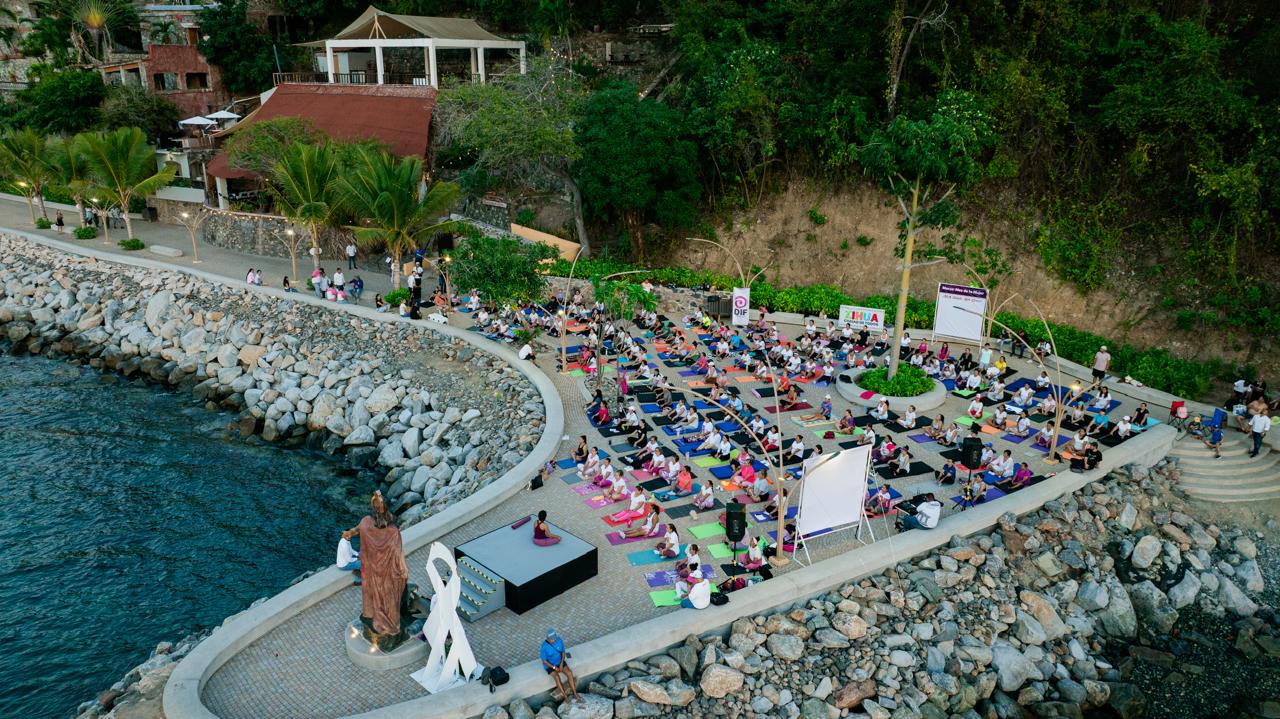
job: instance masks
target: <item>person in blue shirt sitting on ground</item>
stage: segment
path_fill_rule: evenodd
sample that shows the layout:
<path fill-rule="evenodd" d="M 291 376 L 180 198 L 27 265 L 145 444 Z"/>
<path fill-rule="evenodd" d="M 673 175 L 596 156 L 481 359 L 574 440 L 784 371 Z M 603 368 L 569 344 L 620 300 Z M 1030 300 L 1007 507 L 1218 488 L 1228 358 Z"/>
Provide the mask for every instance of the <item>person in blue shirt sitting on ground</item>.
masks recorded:
<path fill-rule="evenodd" d="M 567 701 L 579 702 L 580 698 L 576 689 L 576 679 L 567 663 L 568 653 L 562 640 L 554 629 L 549 629 L 545 640 L 542 644 L 540 650 L 540 658 L 547 674 L 551 675 L 563 698 Z"/>

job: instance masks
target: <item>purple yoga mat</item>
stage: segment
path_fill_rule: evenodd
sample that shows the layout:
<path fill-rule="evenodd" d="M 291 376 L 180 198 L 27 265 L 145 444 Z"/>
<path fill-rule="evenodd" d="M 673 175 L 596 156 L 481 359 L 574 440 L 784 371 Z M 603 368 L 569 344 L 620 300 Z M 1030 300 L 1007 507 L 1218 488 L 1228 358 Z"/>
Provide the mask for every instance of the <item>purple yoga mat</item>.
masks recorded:
<path fill-rule="evenodd" d="M 679 579 L 678 573 L 674 569 L 645 573 L 646 584 L 651 588 L 659 588 L 669 586 L 673 586 Z M 709 564 L 702 567 L 703 575 L 705 579 L 713 579 L 717 576 L 715 571 Z"/>
<path fill-rule="evenodd" d="M 601 493 L 601 488 L 591 483 L 583 483 L 569 487 L 574 491 L 574 492 L 582 496 L 590 497 Z"/>
<path fill-rule="evenodd" d="M 624 537 L 620 531 L 609 532 L 605 535 L 610 544 L 615 546 L 625 544 L 641 541 L 657 539 L 666 533 L 666 524 L 659 524 L 654 535 L 631 538 Z"/>
<path fill-rule="evenodd" d="M 1026 437 L 1021 437 L 1017 435 L 1011 434 L 1004 434 L 1002 438 L 1006 441 L 1017 444 L 1025 441 L 1030 438 L 1030 434 Z"/>
<path fill-rule="evenodd" d="M 908 435 L 908 438 L 920 444 L 936 442 L 937 440 L 925 434 L 921 433 L 919 434 Z"/>
<path fill-rule="evenodd" d="M 622 500 L 610 500 L 602 496 L 598 498 L 587 498 L 584 502 L 587 506 L 593 509 L 598 509 L 606 507 Z"/>

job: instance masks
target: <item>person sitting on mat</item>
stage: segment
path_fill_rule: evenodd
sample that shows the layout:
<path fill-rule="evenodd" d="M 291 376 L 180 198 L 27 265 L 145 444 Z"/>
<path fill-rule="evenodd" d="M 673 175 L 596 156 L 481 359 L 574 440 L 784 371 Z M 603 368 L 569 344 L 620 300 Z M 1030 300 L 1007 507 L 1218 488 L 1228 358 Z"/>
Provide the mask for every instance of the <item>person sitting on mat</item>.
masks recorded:
<path fill-rule="evenodd" d="M 594 481 L 599 475 L 602 462 L 598 448 L 592 447 L 588 452 L 585 462 L 578 465 L 578 471 L 579 477 L 583 480 Z"/>
<path fill-rule="evenodd" d="M 1078 473 L 1091 470 L 1096 468 L 1102 459 L 1102 454 L 1095 442 L 1091 441 L 1087 443 L 1082 456 L 1071 459 L 1071 471 Z"/>
<path fill-rule="evenodd" d="M 687 577 L 689 573 L 689 567 L 693 565 L 701 565 L 700 548 L 696 543 L 690 543 L 686 549 L 685 558 L 677 561 L 675 565 L 676 575 L 682 579 Z"/>
<path fill-rule="evenodd" d="M 1052 439 L 1055 426 L 1053 420 L 1049 420 L 1043 428 L 1038 432 L 1034 441 L 1037 446 L 1048 448 Z"/>
<path fill-rule="evenodd" d="M 775 494 L 774 500 L 767 504 L 763 511 L 772 519 L 777 519 L 779 511 L 778 507 L 780 503 L 785 504 L 789 503 L 789 492 L 784 488 Z"/>
<path fill-rule="evenodd" d="M 805 447 L 802 436 L 797 434 L 787 451 L 784 458 L 784 462 L 788 462 L 797 459 L 803 459 L 805 452 Z"/>
<path fill-rule="evenodd" d="M 1149 418 L 1150 413 L 1146 403 L 1142 401 L 1132 415 L 1132 424 L 1137 429 L 1141 429 L 1145 427 Z"/>
<path fill-rule="evenodd" d="M 955 446 L 959 440 L 961 432 L 957 423 L 951 422 L 941 437 L 937 439 L 938 443 L 943 446 Z"/>
<path fill-rule="evenodd" d="M 690 495 L 693 491 L 692 473 L 686 466 L 681 465 L 675 482 L 669 494 L 670 498 L 678 498 Z"/>
<path fill-rule="evenodd" d="M 1025 409 L 1029 409 L 1032 405 L 1034 397 L 1034 392 L 1030 384 L 1023 384 L 1015 394 L 1011 402 L 1016 405 Z"/>
<path fill-rule="evenodd" d="M 1007 411 L 1003 405 L 997 405 L 992 416 L 987 419 L 986 424 L 991 427 L 1000 430 L 1004 430 L 1008 415 Z"/>
<path fill-rule="evenodd" d="M 1002 454 L 996 457 L 989 463 L 987 471 L 985 474 L 986 479 L 993 482 L 1012 477 L 1015 471 L 1014 467 L 1015 463 L 1010 450 L 1005 450 Z"/>
<path fill-rule="evenodd" d="M 796 388 L 792 385 L 783 396 L 779 398 L 778 403 L 779 411 L 787 411 L 791 409 L 801 402 Z"/>
<path fill-rule="evenodd" d="M 1092 409 L 1098 412 L 1104 413 L 1109 411 L 1112 399 L 1109 393 L 1109 389 L 1103 385 L 1091 405 Z"/>
<path fill-rule="evenodd" d="M 1013 475 L 1007 478 L 996 482 L 996 486 L 1007 492 L 1012 492 L 1029 485 L 1032 476 L 1032 472 L 1027 463 L 1015 463 Z"/>
<path fill-rule="evenodd" d="M 770 426 L 763 440 L 764 450 L 773 451 L 778 449 L 781 441 L 780 436 L 780 432 L 776 426 Z"/>
<path fill-rule="evenodd" d="M 720 431 L 713 426 L 707 433 L 704 440 L 696 448 L 693 452 L 701 452 L 705 450 L 717 451 L 720 445 L 721 435 Z"/>
<path fill-rule="evenodd" d="M 898 422 L 905 430 L 914 430 L 917 418 L 917 413 L 914 405 L 909 405 L 903 416 Z"/>
<path fill-rule="evenodd" d="M 868 498 L 863 506 L 867 514 L 877 515 L 886 513 L 892 508 L 892 498 L 890 485 L 886 484 L 879 487 L 879 489 Z"/>
<path fill-rule="evenodd" d="M 765 470 L 755 475 L 750 483 L 740 484 L 740 485 L 751 499 L 753 504 L 767 501 L 770 494 L 770 481 Z"/>
<path fill-rule="evenodd" d="M 763 550 L 764 541 L 752 535 L 748 540 L 746 554 L 738 557 L 738 564 L 748 570 L 753 571 L 757 570 L 764 565 L 765 561 Z"/>
<path fill-rule="evenodd" d="M 550 546 L 561 542 L 561 537 L 550 532 L 547 522 L 547 512 L 544 510 L 540 510 L 534 523 L 533 530 L 533 543 L 538 546 Z"/>
<path fill-rule="evenodd" d="M 753 434 L 758 435 L 764 432 L 767 422 L 760 414 L 753 414 L 750 407 L 747 407 L 744 413 L 743 419 L 747 421 L 747 429 Z M 748 420 L 747 415 L 753 415 Z"/>
<path fill-rule="evenodd" d="M 871 455 L 873 464 L 885 464 L 889 462 L 897 455 L 899 448 L 891 436 L 885 436 L 883 441 L 878 447 L 873 447 Z"/>
<path fill-rule="evenodd" d="M 800 421 L 815 421 L 830 420 L 832 412 L 832 400 L 830 395 L 826 394 L 820 406 L 817 411 L 800 417 Z"/>
<path fill-rule="evenodd" d="M 939 485 L 950 485 L 955 483 L 957 479 L 957 468 L 955 460 L 948 459 L 942 468 L 935 471 L 935 476 Z"/>
<path fill-rule="evenodd" d="M 648 506 L 649 511 L 644 522 L 637 526 L 627 529 L 622 532 L 623 536 L 627 538 L 637 538 L 656 537 L 661 533 L 660 516 L 662 509 L 658 504 L 654 503 Z M 641 511 L 644 512 L 643 505 Z"/>
<path fill-rule="evenodd" d="M 870 445 L 874 449 L 876 445 L 877 439 L 876 433 L 871 426 L 863 427 L 863 434 L 856 440 L 857 444 L 854 446 L 863 446 Z"/>
<path fill-rule="evenodd" d="M 903 476 L 909 474 L 912 460 L 908 447 L 904 445 L 899 447 L 898 455 L 892 460 L 893 468 L 893 472 L 895 476 Z"/>
<path fill-rule="evenodd" d="M 1109 416 L 1105 414 L 1099 413 L 1092 416 L 1089 422 L 1084 429 L 1085 433 L 1091 437 L 1099 438 L 1109 433 L 1111 424 Z"/>
<path fill-rule="evenodd" d="M 713 449 L 713 455 L 718 459 L 727 463 L 733 457 L 734 445 L 727 435 L 721 434 L 719 443 L 717 447 Z"/>
<path fill-rule="evenodd" d="M 962 510 L 975 506 L 984 500 L 988 485 L 979 476 L 974 476 L 964 485 L 961 491 L 959 507 Z"/>
<path fill-rule="evenodd" d="M 677 457 L 673 455 L 659 460 L 655 462 L 656 471 L 650 472 L 672 484 L 677 479 L 682 465 Z"/>
<path fill-rule="evenodd" d="M 839 434 L 852 435 L 856 428 L 856 420 L 851 409 L 846 409 L 844 416 L 839 419 L 836 425 L 835 432 Z"/>
<path fill-rule="evenodd" d="M 983 415 L 984 411 L 982 399 L 981 393 L 974 395 L 966 411 L 967 416 L 974 420 L 979 420 Z"/>
<path fill-rule="evenodd" d="M 876 420 L 884 422 L 888 420 L 890 413 L 889 406 L 887 400 L 881 398 L 874 408 L 869 409 L 868 414 Z"/>
<path fill-rule="evenodd" d="M 609 515 L 609 519 L 617 523 L 627 522 L 629 526 L 635 520 L 645 516 L 645 505 L 646 499 L 644 490 L 637 485 L 630 491 L 628 508 Z"/>
<path fill-rule="evenodd" d="M 678 532 L 673 522 L 668 528 L 664 538 L 655 546 L 654 551 L 656 555 L 670 559 L 677 557 L 680 553 L 680 544 Z"/>
<path fill-rule="evenodd" d="M 692 502 L 692 506 L 699 510 L 708 510 L 714 507 L 715 500 L 711 481 L 703 484 L 697 493 L 696 493 Z"/>
<path fill-rule="evenodd" d="M 610 458 L 606 458 L 600 461 L 595 477 L 592 480 L 592 484 L 607 490 L 611 489 L 620 481 L 612 464 Z"/>
<path fill-rule="evenodd" d="M 1025 413 L 1021 413 L 1018 418 L 1014 428 L 1009 432 L 1013 435 L 1024 438 L 1029 436 L 1031 432 L 1031 422 L 1029 416 Z"/>
<path fill-rule="evenodd" d="M 977 370 L 975 369 L 970 371 L 969 375 L 965 380 L 965 389 L 969 391 L 976 391 L 982 388 L 982 374 Z"/>
<path fill-rule="evenodd" d="M 579 441 L 577 447 L 572 451 L 571 456 L 574 464 L 580 466 L 586 463 L 590 450 L 588 444 L 586 435 L 580 435 Z"/>
<path fill-rule="evenodd" d="M 1120 421 L 1112 428 L 1108 434 L 1122 440 L 1132 436 L 1133 432 L 1133 427 L 1130 416 L 1122 416 Z"/>
<path fill-rule="evenodd" d="M 700 565 L 691 565 L 689 574 L 684 583 L 687 588 L 680 603 L 682 608 L 705 609 L 710 605 L 710 597 L 711 591 L 710 582 L 701 576 Z M 678 583 L 677 588 L 677 597 L 682 594 Z"/>

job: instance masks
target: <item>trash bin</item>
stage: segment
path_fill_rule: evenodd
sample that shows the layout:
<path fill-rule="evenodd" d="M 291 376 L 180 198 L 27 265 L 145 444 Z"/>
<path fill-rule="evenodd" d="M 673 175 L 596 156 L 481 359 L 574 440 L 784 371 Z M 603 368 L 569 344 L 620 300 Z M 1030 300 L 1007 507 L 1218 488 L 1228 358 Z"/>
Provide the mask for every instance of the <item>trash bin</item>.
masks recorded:
<path fill-rule="evenodd" d="M 144 219 L 150 222 L 158 222 L 158 212 L 157 208 L 150 206 L 146 206 L 143 213 Z"/>

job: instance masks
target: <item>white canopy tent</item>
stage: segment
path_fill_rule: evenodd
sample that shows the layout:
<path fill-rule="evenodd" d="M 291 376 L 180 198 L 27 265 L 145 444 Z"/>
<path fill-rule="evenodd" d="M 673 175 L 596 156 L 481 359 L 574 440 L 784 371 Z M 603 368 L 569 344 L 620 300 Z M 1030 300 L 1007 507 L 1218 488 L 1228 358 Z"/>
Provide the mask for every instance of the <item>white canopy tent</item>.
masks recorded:
<path fill-rule="evenodd" d="M 179 121 L 179 126 L 194 127 L 205 127 L 217 124 L 215 120 L 209 119 L 203 116 L 196 116 Z"/>
<path fill-rule="evenodd" d="M 225 120 L 232 120 L 239 119 L 242 117 L 235 113 L 224 110 L 221 110 L 205 116 L 209 119 L 218 121 Z"/>

